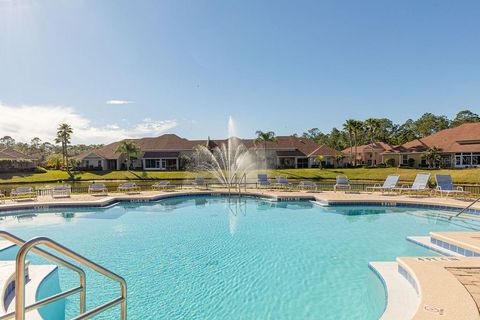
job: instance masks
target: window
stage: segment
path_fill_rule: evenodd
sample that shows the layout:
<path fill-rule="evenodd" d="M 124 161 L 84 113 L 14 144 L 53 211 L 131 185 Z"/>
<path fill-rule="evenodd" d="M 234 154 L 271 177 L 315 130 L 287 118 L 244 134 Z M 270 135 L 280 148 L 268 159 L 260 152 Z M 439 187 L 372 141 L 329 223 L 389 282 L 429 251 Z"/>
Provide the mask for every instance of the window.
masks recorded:
<path fill-rule="evenodd" d="M 85 167 L 89 167 L 89 160 L 85 160 Z"/>
<path fill-rule="evenodd" d="M 145 168 L 154 169 L 160 168 L 160 159 L 145 159 Z"/>
<path fill-rule="evenodd" d="M 472 159 L 471 154 L 464 154 L 463 153 L 462 158 L 463 165 L 471 165 L 472 161 Z"/>
<path fill-rule="evenodd" d="M 169 170 L 176 170 L 177 168 L 177 159 L 162 159 L 162 169 Z"/>
<path fill-rule="evenodd" d="M 409 155 L 405 154 L 403 155 L 402 156 L 402 164 L 407 165 L 408 165 L 408 156 Z"/>
<path fill-rule="evenodd" d="M 460 166 L 461 164 L 461 157 L 460 155 L 456 155 L 455 158 L 455 164 L 456 166 Z"/>
<path fill-rule="evenodd" d="M 102 166 L 102 161 L 100 160 L 97 161 L 97 166 L 100 167 Z"/>
<path fill-rule="evenodd" d="M 473 153 L 472 156 L 472 165 L 475 165 L 476 166 L 480 165 L 480 153 Z"/>
<path fill-rule="evenodd" d="M 308 168 L 308 158 L 297 158 L 297 167 L 300 168 Z"/>

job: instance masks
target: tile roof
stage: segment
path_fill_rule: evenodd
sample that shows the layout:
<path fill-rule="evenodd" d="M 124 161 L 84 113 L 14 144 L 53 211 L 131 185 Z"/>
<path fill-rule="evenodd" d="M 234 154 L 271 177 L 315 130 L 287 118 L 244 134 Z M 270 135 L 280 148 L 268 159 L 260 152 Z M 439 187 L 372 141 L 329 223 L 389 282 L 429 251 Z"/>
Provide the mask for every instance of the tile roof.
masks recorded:
<path fill-rule="evenodd" d="M 383 152 L 391 150 L 394 147 L 386 143 L 378 141 L 373 143 L 373 147 L 376 153 L 377 152 Z M 371 152 L 372 143 L 368 144 L 362 145 L 357 146 L 357 153 L 370 152 Z M 346 154 L 350 154 L 350 147 L 343 149 L 342 153 Z M 355 152 L 355 147 L 352 147 L 352 151 Z"/>
<path fill-rule="evenodd" d="M 174 134 L 165 134 L 158 137 L 152 138 L 131 139 L 143 152 L 152 151 L 185 151 L 193 149 L 197 145 L 208 145 L 212 148 L 227 143 L 227 139 L 213 140 L 189 140 L 180 137 Z M 277 136 L 275 142 L 266 142 L 266 149 L 283 150 L 298 150 L 305 156 L 331 155 L 331 157 L 340 153 L 336 150 L 325 145 L 321 145 L 309 140 L 292 136 Z M 84 152 L 77 157 L 81 159 L 93 153 L 105 159 L 118 159 L 121 155 L 114 152 L 121 141 L 112 143 L 101 148 Z M 253 139 L 238 139 L 248 148 L 264 148 L 263 143 L 257 142 Z"/>
<path fill-rule="evenodd" d="M 22 160 L 26 160 L 28 161 L 35 160 L 35 158 L 26 155 L 22 153 L 11 148 L 0 148 L 0 160 L 18 160 L 16 161 Z"/>
<path fill-rule="evenodd" d="M 429 136 L 411 141 L 399 146 L 394 147 L 390 152 L 397 153 L 402 153 L 423 152 L 434 146 L 439 148 L 442 152 L 480 152 L 480 123 L 467 123 L 456 127 L 443 130 Z"/>

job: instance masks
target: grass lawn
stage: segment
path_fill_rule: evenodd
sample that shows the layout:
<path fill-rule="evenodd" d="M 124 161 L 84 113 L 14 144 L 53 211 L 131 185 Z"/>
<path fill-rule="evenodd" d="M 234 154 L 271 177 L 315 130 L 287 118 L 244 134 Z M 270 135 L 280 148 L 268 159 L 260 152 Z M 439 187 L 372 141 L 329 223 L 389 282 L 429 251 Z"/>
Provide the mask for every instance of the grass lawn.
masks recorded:
<path fill-rule="evenodd" d="M 413 181 L 417 173 L 424 172 L 430 173 L 432 175 L 431 180 L 434 181 L 434 175 L 439 174 L 448 174 L 452 176 L 454 183 L 475 184 L 480 184 L 480 168 L 476 169 L 446 169 L 430 170 L 420 169 L 398 168 L 338 168 L 336 169 L 325 169 L 321 170 L 317 169 L 295 169 L 271 170 L 270 174 L 274 176 L 279 175 L 284 175 L 292 178 L 307 179 L 334 179 L 338 175 L 347 175 L 351 180 L 370 181 L 383 181 L 390 174 L 399 174 L 401 181 Z"/>
<path fill-rule="evenodd" d="M 272 177 L 279 176 L 286 176 L 293 179 L 313 179 L 317 180 L 326 179 L 334 179 L 338 175 L 347 175 L 351 180 L 368 181 L 382 181 L 390 174 L 399 174 L 401 177 L 401 181 L 413 181 L 417 173 L 426 171 L 432 173 L 432 179 L 435 174 L 451 174 L 455 183 L 470 184 L 480 184 L 480 169 L 439 170 L 435 170 L 396 168 L 357 168 L 351 169 L 339 168 L 337 169 L 293 169 L 269 170 L 268 174 Z M 109 171 L 107 172 L 79 172 L 75 173 L 75 179 L 80 181 L 101 180 L 131 180 L 154 179 L 163 179 L 174 180 L 179 179 L 192 178 L 200 174 L 197 173 L 178 171 L 167 172 L 151 171 Z M 70 178 L 66 172 L 55 170 L 49 170 L 45 173 L 0 173 L 0 184 L 5 183 L 35 183 L 65 181 Z"/>

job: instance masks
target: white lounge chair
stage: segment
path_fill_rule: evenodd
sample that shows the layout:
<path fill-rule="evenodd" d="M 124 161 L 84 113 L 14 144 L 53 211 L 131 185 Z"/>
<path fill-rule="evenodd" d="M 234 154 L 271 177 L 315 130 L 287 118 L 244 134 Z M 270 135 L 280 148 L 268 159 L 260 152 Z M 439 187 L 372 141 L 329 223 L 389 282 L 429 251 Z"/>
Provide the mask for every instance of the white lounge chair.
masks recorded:
<path fill-rule="evenodd" d="M 51 192 L 52 199 L 53 198 L 70 197 L 71 193 L 71 186 L 69 185 L 62 185 L 60 186 L 53 186 Z"/>
<path fill-rule="evenodd" d="M 399 188 L 394 188 L 395 191 L 399 191 L 400 193 L 405 191 L 410 192 L 420 192 L 427 191 L 428 189 L 428 184 L 430 176 L 430 174 L 426 173 L 421 173 L 417 174 L 413 183 L 410 187 L 407 185 L 405 185 Z"/>
<path fill-rule="evenodd" d="M 376 184 L 372 187 L 367 187 L 366 190 L 379 191 L 383 193 L 387 191 L 394 191 L 394 190 L 397 186 L 400 176 L 398 175 L 389 175 L 385 180 L 383 184 L 384 185 Z"/>
<path fill-rule="evenodd" d="M 466 194 L 466 193 L 462 187 L 457 187 L 456 189 L 453 183 L 452 178 L 450 175 L 435 175 L 436 185 L 437 185 L 435 189 L 434 188 L 434 192 L 435 196 L 438 192 L 442 197 L 445 193 L 447 196 L 451 194 Z"/>
<path fill-rule="evenodd" d="M 271 185 L 270 181 L 268 179 L 268 175 L 266 174 L 258 174 L 258 180 L 257 187 L 270 187 Z"/>
<path fill-rule="evenodd" d="M 125 182 L 127 183 L 123 183 L 118 186 L 118 191 L 128 193 L 139 193 L 141 190 L 142 189 L 133 182 Z"/>
<path fill-rule="evenodd" d="M 93 183 L 89 186 L 88 191 L 88 193 L 91 194 L 102 195 L 106 195 L 108 194 L 108 190 L 105 184 L 101 183 Z"/>
<path fill-rule="evenodd" d="M 12 199 L 18 200 L 21 199 L 27 199 L 36 200 L 37 198 L 37 192 L 31 187 L 17 187 L 11 191 L 11 195 Z"/>
<path fill-rule="evenodd" d="M 175 187 L 174 185 L 170 184 L 170 181 L 159 181 L 152 185 L 152 189 L 155 190 L 159 190 L 174 189 Z"/>
<path fill-rule="evenodd" d="M 281 176 L 277 177 L 276 176 L 276 180 L 275 187 L 283 188 L 285 189 L 291 186 L 291 183 L 289 183 L 288 178 Z"/>
<path fill-rule="evenodd" d="M 334 191 L 335 193 L 338 189 L 351 190 L 351 186 L 348 177 L 344 176 L 337 176 L 336 179 L 336 183 L 334 186 Z"/>
<path fill-rule="evenodd" d="M 305 181 L 301 181 L 298 185 L 298 189 L 303 190 L 316 191 L 318 190 L 317 186 L 314 182 L 306 180 Z"/>

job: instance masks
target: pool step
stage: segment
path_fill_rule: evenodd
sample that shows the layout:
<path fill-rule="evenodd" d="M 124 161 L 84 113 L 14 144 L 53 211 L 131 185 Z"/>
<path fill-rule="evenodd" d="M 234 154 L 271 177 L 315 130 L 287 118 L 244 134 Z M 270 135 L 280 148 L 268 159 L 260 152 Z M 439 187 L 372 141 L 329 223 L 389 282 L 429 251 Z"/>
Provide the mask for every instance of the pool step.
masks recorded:
<path fill-rule="evenodd" d="M 431 237 L 429 236 L 409 236 L 411 237 L 407 237 L 407 240 L 418 245 L 430 250 L 434 251 L 445 256 L 462 256 L 462 255 L 458 253 L 445 248 L 431 242 Z"/>
<path fill-rule="evenodd" d="M 14 246 L 16 245 L 12 242 L 5 240 L 0 240 L 0 252 L 8 249 Z"/>
<path fill-rule="evenodd" d="M 15 310 L 15 261 L 0 261 L 0 299 L 1 303 L 0 310 L 0 317 Z M 57 270 L 57 266 L 51 265 L 30 265 L 28 262 L 27 267 L 26 279 L 28 279 L 26 283 L 26 293 L 25 300 L 27 305 L 32 304 L 36 301 L 37 292 L 40 288 L 40 284 L 55 271 Z M 42 319 L 38 310 L 34 310 L 27 313 L 27 319 Z"/>
<path fill-rule="evenodd" d="M 457 256 L 480 257 L 480 232 L 431 232 L 429 236 L 411 237 L 407 237 L 407 240 L 446 256 Z"/>
<path fill-rule="evenodd" d="M 418 295 L 411 283 L 399 271 L 399 266 L 397 262 L 370 262 L 369 267 L 379 276 L 383 283 L 387 295 L 387 305 L 380 319 L 381 320 L 411 319 L 418 307 L 419 301 Z"/>

